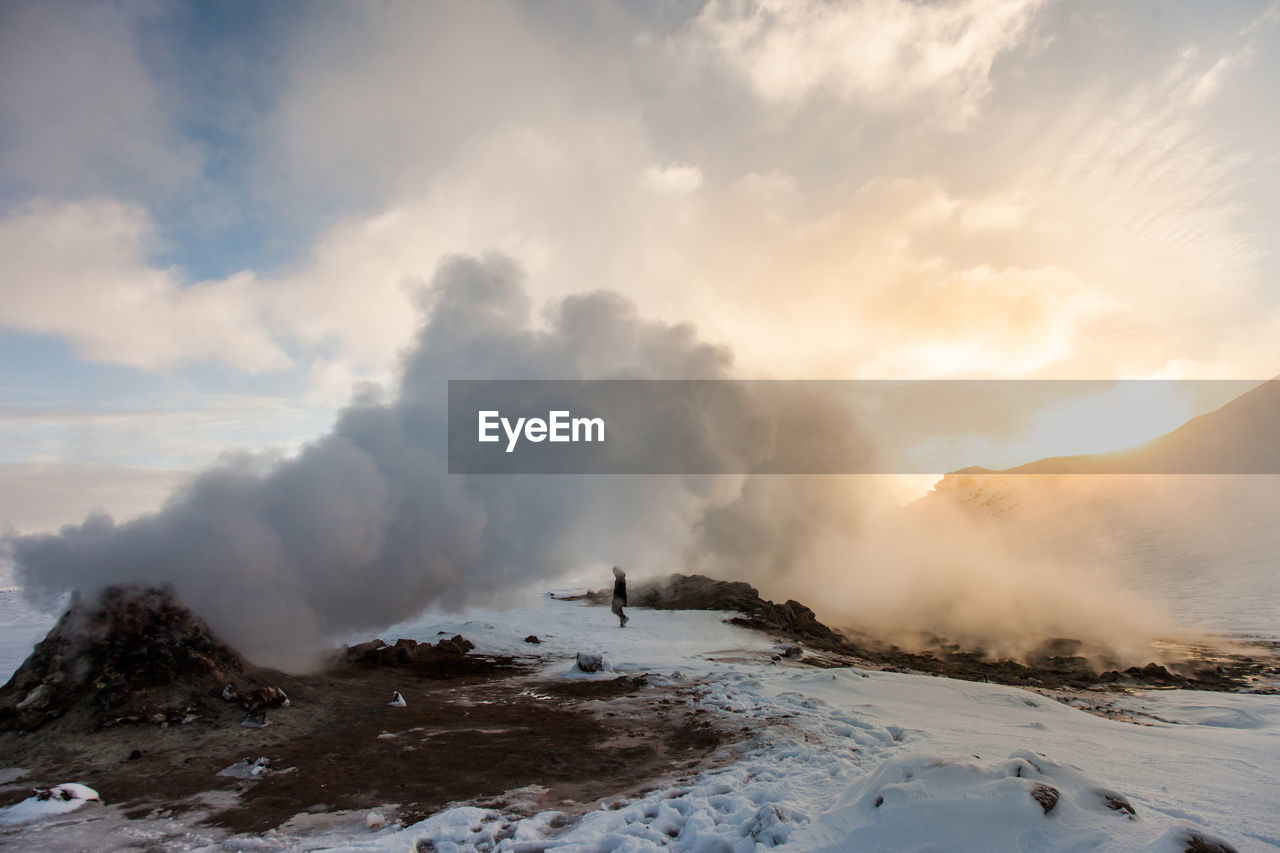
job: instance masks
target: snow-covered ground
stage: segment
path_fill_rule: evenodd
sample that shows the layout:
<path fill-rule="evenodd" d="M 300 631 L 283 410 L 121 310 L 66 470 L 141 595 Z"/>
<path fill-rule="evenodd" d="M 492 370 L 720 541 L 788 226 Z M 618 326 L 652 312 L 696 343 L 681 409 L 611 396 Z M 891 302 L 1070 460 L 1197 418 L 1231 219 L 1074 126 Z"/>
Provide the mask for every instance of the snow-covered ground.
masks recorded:
<path fill-rule="evenodd" d="M 28 823 L 21 838 L 28 849 L 75 849 L 76 838 L 119 838 L 119 845 L 162 841 L 166 849 L 499 850 L 633 851 L 662 848 L 681 851 L 830 850 L 1073 850 L 1182 851 L 1191 830 L 1244 851 L 1280 847 L 1280 696 L 1151 691 L 1124 700 L 1153 724 L 1118 723 L 1020 689 L 923 676 L 771 663 L 767 636 L 722 623 L 723 613 L 630 610 L 631 625 L 620 630 L 606 608 L 546 599 L 520 611 L 423 618 L 383 633 L 383 639 L 435 640 L 440 634 L 463 633 L 483 651 L 541 655 L 546 677 L 577 677 L 572 662 L 576 651 L 603 652 L 617 674 L 651 673 L 691 687 L 702 706 L 749 730 L 746 741 L 726 748 L 725 759 L 695 778 L 674 781 L 636 800 L 606 799 L 566 825 L 560 812 L 521 812 L 519 791 L 511 793 L 505 813 L 460 805 L 410 826 L 397 824 L 392 806 L 375 812 L 304 816 L 260 839 L 226 838 L 170 820 L 126 822 L 107 805 L 82 809 L 50 823 Z M 544 641 L 536 646 L 523 642 L 530 633 Z M 616 700 L 624 713 L 633 698 Z"/>

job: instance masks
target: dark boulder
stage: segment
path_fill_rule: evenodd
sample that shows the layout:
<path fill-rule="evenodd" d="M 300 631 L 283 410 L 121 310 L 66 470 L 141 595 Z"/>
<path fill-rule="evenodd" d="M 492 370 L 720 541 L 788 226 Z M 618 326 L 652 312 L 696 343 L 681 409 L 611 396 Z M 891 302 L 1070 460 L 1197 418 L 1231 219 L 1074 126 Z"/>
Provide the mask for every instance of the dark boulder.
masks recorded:
<path fill-rule="evenodd" d="M 1046 816 L 1051 812 L 1058 802 L 1060 795 L 1057 789 L 1041 783 L 1035 783 L 1030 790 L 1030 795 L 1041 807 Z"/>
<path fill-rule="evenodd" d="M 406 667 L 429 663 L 443 656 L 449 657 L 464 656 L 475 647 L 473 643 L 459 634 L 450 638 L 439 640 L 434 646 L 430 643 L 419 643 L 411 639 L 400 638 L 391 646 L 378 639 L 346 647 L 339 657 L 345 664 L 369 667 Z"/>
<path fill-rule="evenodd" d="M 1182 683 L 1187 680 L 1172 673 L 1163 666 L 1152 662 L 1141 668 L 1131 667 L 1125 670 L 1124 674 L 1142 682 L 1165 685 Z"/>
<path fill-rule="evenodd" d="M 475 644 L 460 635 L 456 635 L 450 639 L 438 641 L 435 646 L 436 650 L 442 652 L 464 655 L 475 648 Z"/>
<path fill-rule="evenodd" d="M 1224 841 L 1202 833 L 1196 830 L 1188 829 L 1183 832 L 1180 840 L 1186 853 L 1237 853 L 1236 848 Z"/>

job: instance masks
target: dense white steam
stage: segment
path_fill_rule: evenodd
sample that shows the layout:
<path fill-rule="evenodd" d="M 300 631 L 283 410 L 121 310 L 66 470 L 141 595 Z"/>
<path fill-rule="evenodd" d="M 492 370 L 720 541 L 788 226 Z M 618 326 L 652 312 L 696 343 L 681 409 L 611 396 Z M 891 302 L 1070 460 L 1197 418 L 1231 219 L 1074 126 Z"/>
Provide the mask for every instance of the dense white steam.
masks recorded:
<path fill-rule="evenodd" d="M 521 477 L 450 477 L 446 472 L 446 380 L 453 378 L 718 378 L 728 375 L 730 352 L 700 342 L 692 327 L 640 320 L 629 302 L 610 292 L 569 297 L 547 314 L 545 329 L 536 329 L 517 266 L 502 257 L 457 258 L 443 264 L 422 299 L 426 320 L 404 363 L 401 384 L 393 399 L 382 403 L 374 391 L 357 395 L 329 432 L 283 463 L 241 455 L 203 473 L 155 514 L 119 525 L 101 513 L 51 535 L 16 536 L 9 541 L 19 580 L 32 598 L 46 601 L 68 589 L 90 589 L 112 582 L 169 583 L 230 642 L 258 661 L 296 667 L 305 664 L 304 649 L 345 632 L 383 627 L 436 602 L 446 606 L 506 599 L 525 586 L 592 562 L 674 566 L 696 507 L 706 498 L 688 478 Z"/>
<path fill-rule="evenodd" d="M 168 583 L 229 642 L 257 661 L 297 668 L 324 642 L 355 631 L 378 630 L 430 606 L 512 602 L 527 589 L 588 567 L 623 564 L 637 577 L 693 568 L 758 584 L 766 594 L 808 601 L 826 619 L 895 636 L 925 631 L 1013 654 L 1051 636 L 1072 636 L 1125 652 L 1167 627 L 1140 599 L 1112 582 L 1102 559 L 1088 565 L 1058 559 L 1048 537 L 994 535 L 991 526 L 936 503 L 930 508 L 870 522 L 865 509 L 879 478 L 848 476 L 451 476 L 447 474 L 447 379 L 731 378 L 732 353 L 700 341 L 693 327 L 644 320 L 622 296 L 604 291 L 571 297 L 551 306 L 537 324 L 517 266 L 501 256 L 447 260 L 422 295 L 424 325 L 404 361 L 400 385 L 388 400 L 367 389 L 340 413 L 332 430 L 286 461 L 241 455 L 199 475 L 155 514 L 119 525 L 101 513 L 53 534 L 10 536 L 6 542 L 28 597 L 47 603 L 69 589 L 89 590 L 113 582 Z M 870 452 L 846 410 L 828 400 L 795 398 L 786 409 L 795 424 L 768 424 L 774 435 L 803 436 L 818 454 Z M 769 459 L 747 456 L 738 470 L 768 470 Z"/>

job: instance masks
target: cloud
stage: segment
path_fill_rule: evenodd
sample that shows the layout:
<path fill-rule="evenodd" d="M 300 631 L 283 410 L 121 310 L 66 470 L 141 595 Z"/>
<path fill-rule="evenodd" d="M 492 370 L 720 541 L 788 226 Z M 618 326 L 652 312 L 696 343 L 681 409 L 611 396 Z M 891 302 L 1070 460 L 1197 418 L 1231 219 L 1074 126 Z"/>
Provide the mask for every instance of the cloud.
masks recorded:
<path fill-rule="evenodd" d="M 136 465 L 194 469 L 209 464 L 229 447 L 295 449 L 304 436 L 329 420 L 330 409 L 289 396 L 211 393 L 187 388 L 185 383 L 166 384 L 164 391 L 107 393 L 107 399 L 97 404 L 55 407 L 34 402 L 0 407 L 0 446 L 6 449 L 5 460 Z M 343 402 L 348 398 L 353 382 L 343 387 Z M 62 522 L 81 511 L 71 510 Z M 0 513 L 0 523 L 8 519 Z"/>
<path fill-rule="evenodd" d="M 154 222 L 141 206 L 108 199 L 71 202 L 40 200 L 19 207 L 0 220 L 0 326 L 63 337 L 89 358 L 152 370 L 170 368 L 185 362 L 220 362 L 250 372 L 286 367 L 292 361 L 274 339 L 263 315 L 253 274 L 242 273 L 223 280 L 184 284 L 178 271 L 153 267 L 147 257 L 156 240 Z"/>
<path fill-rule="evenodd" d="M 985 265 L 941 275 L 939 270 L 920 270 L 916 276 L 901 278 L 877 313 L 888 326 L 885 334 L 901 339 L 902 346 L 886 350 L 880 362 L 887 371 L 901 375 L 934 376 L 957 370 L 988 375 L 1006 373 L 1027 375 L 1073 356 L 1079 330 L 1107 307 L 1105 300 L 1070 272 L 1052 267 L 1033 270 L 1014 268 L 994 269 Z"/>
<path fill-rule="evenodd" d="M 594 105 L 599 98 L 578 93 L 598 90 L 597 77 L 578 64 L 587 47 L 581 43 L 558 49 L 571 34 L 557 31 L 547 16 L 516 4 L 496 4 L 484 9 L 467 4 L 405 4 L 329 8 L 324 14 L 305 16 L 283 53 L 276 107 L 263 129 L 265 144 L 260 180 L 300 197 L 344 203 L 395 202 L 421 190 L 467 155 L 471 143 L 512 128 L 560 129 L 580 118 L 581 104 Z"/>
<path fill-rule="evenodd" d="M 702 172 L 693 163 L 655 167 L 650 153 L 631 122 L 573 120 L 557 131 L 530 127 L 504 128 L 476 140 L 429 187 L 363 216 L 350 216 L 318 236 L 308 256 L 274 276 L 261 297 L 291 341 L 304 350 L 327 347 L 362 373 L 385 370 L 411 341 L 416 322 L 411 294 L 428 279 L 441 259 L 451 254 L 481 254 L 492 250 L 518 258 L 528 271 L 535 298 L 542 300 L 602 287 L 623 292 L 651 314 L 680 318 L 664 295 L 685 289 L 688 281 L 683 246 L 692 239 Z"/>
<path fill-rule="evenodd" d="M 645 171 L 645 179 L 657 189 L 677 193 L 690 193 L 699 189 L 703 183 L 703 174 L 701 169 L 696 166 L 681 164 L 671 164 L 666 166 L 650 166 Z"/>
<path fill-rule="evenodd" d="M 1251 63 L 1257 50 L 1257 44 L 1266 27 L 1280 21 L 1280 4 L 1272 2 L 1265 10 L 1237 32 L 1229 41 L 1234 44 L 1217 58 L 1209 68 L 1202 72 L 1192 72 L 1191 67 L 1197 53 L 1196 48 L 1188 48 L 1184 53 L 1185 62 L 1176 67 L 1174 77 L 1181 85 L 1181 94 L 1193 105 L 1202 106 L 1215 96 L 1226 78 L 1243 67 Z"/>
<path fill-rule="evenodd" d="M 76 196 L 109 192 L 126 185 L 138 196 L 168 191 L 198 178 L 204 165 L 199 148 L 180 134 L 162 87 L 143 62 L 137 28 L 154 14 L 147 4 L 8 3 L 0 14 L 0 80 L 0 149 L 4 150 L 3 177 L 12 186 L 27 187 L 37 193 Z"/>
<path fill-rule="evenodd" d="M 864 3 L 796 2 L 761 0 L 755 2 L 714 0 L 706 5 L 688 35 L 694 46 L 710 48 L 748 81 L 758 96 L 775 105 L 794 104 L 813 95 L 833 96 L 874 110 L 931 112 L 956 125 L 972 120 L 991 89 L 990 72 L 996 57 L 1019 43 L 1039 3 L 1022 0 L 980 0 L 922 5 L 894 0 L 873 0 Z"/>
<path fill-rule="evenodd" d="M 1040 18 L 1036 2 L 921 4 L 877 0 L 859 5 L 712 3 L 675 27 L 671 39 L 635 37 L 658 24 L 621 11 L 576 22 L 592 39 L 511 6 L 481 15 L 465 7 L 344 8 L 310 18 L 286 45 L 268 89 L 278 95 L 251 172 L 286 217 L 334 203 L 341 214 L 300 255 L 273 269 L 187 287 L 177 271 L 151 268 L 142 260 L 154 227 L 126 204 L 112 215 L 142 223 L 114 245 L 143 244 L 100 265 L 116 281 L 101 292 L 135 293 L 119 281 L 150 282 L 140 316 L 167 317 L 179 333 L 166 336 L 156 323 L 120 323 L 121 334 L 61 314 L 57 288 L 8 324 L 66 336 L 86 355 L 157 369 L 208 359 L 255 371 L 317 359 L 309 375 L 335 400 L 350 380 L 386 375 L 415 330 L 410 295 L 448 253 L 503 252 L 522 260 L 539 300 L 604 286 L 625 293 L 647 314 L 672 320 L 693 316 L 712 337 L 734 341 L 740 362 L 754 375 L 810 377 L 1048 371 L 1087 377 L 1122 366 L 1127 376 L 1230 360 L 1223 328 L 1258 360 L 1263 336 L 1237 309 L 1245 298 L 1207 299 L 1206 281 L 1242 294 L 1256 282 L 1257 241 L 1232 204 L 1237 179 L 1218 139 L 1181 110 L 1186 79 L 1147 79 L 1125 89 L 1023 83 L 1036 99 L 1018 102 L 1019 74 L 1035 74 L 1045 46 L 1027 47 Z M 67 293 L 98 292 L 103 274 L 57 268 Z M 188 319 L 197 307 L 236 343 L 223 353 Z M 756 98 L 781 105 L 823 99 L 812 115 L 773 109 L 766 119 L 749 108 Z M 1165 284 L 1173 279 L 1192 308 L 1174 317 Z M 980 107 L 984 120 L 945 128 L 921 119 L 927 113 L 960 122 Z M 751 78 L 755 96 L 723 77 L 724 71 Z"/>
<path fill-rule="evenodd" d="M 81 517 L 110 506 L 117 519 L 125 521 L 155 510 L 175 487 L 192 476 L 190 471 L 95 463 L 55 462 L 31 462 L 10 464 L 0 463 L 0 519 L 16 531 L 27 533 L 54 531 L 67 521 L 69 511 Z"/>

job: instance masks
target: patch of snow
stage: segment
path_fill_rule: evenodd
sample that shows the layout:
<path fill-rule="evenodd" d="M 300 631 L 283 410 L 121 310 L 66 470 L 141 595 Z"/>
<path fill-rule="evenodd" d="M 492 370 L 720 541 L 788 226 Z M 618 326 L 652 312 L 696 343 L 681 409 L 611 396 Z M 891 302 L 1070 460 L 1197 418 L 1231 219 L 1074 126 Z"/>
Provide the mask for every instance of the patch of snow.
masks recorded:
<path fill-rule="evenodd" d="M 246 758 L 218 772 L 218 776 L 243 779 L 258 778 L 269 771 L 270 759 L 264 756 L 254 760 Z"/>
<path fill-rule="evenodd" d="M 65 814 L 76 810 L 90 802 L 101 802 L 99 795 L 95 790 L 79 783 L 62 783 L 27 799 L 0 810 L 0 825 L 12 825 L 21 824 Z"/>
<path fill-rule="evenodd" d="M 0 785 L 6 785 L 19 779 L 27 775 L 28 771 L 24 768 L 9 767 L 5 768 L 0 768 Z"/>

